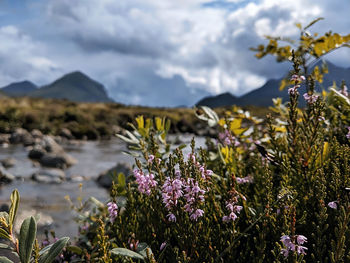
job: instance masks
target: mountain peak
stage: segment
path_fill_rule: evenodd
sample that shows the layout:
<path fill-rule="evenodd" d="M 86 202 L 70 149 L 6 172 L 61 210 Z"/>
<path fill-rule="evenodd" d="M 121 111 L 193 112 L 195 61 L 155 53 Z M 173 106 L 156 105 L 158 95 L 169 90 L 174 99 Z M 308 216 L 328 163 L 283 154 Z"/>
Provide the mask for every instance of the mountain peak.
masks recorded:
<path fill-rule="evenodd" d="M 16 97 L 21 96 L 26 96 L 30 93 L 36 90 L 37 90 L 37 86 L 31 82 L 27 80 L 24 81 L 12 83 L 0 89 L 7 95 Z"/>

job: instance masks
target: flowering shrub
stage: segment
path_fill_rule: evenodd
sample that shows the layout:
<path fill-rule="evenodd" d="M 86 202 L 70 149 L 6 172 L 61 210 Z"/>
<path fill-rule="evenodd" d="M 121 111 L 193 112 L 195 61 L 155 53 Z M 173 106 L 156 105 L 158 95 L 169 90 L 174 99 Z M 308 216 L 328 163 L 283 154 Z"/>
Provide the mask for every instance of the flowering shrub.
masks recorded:
<path fill-rule="evenodd" d="M 198 148 L 193 139 L 190 146 L 182 145 L 175 147 L 166 139 L 170 124 L 164 119 L 145 119 L 140 115 L 136 120 L 136 125 L 121 138 L 128 143 L 131 155 L 135 156 L 135 168 L 132 179 L 119 175 L 113 185 L 107 205 L 93 199 L 75 208 L 79 213 L 80 233 L 76 240 L 76 247 L 64 250 L 63 259 L 69 262 L 129 262 L 133 261 L 156 262 L 350 262 L 350 150 L 350 101 L 343 83 L 340 89 L 334 86 L 320 94 L 315 93 L 316 74 L 302 76 L 305 50 L 301 49 L 297 53 L 291 52 L 294 67 L 289 89 L 290 101 L 286 105 L 276 98 L 273 110 L 276 117 L 267 116 L 266 120 L 260 120 L 235 107 L 220 118 L 209 108 L 203 107 L 197 111 L 198 117 L 217 129 L 218 138 L 208 138 L 205 147 Z M 307 103 L 304 109 L 298 109 L 299 85 L 306 85 L 307 93 L 303 96 Z"/>

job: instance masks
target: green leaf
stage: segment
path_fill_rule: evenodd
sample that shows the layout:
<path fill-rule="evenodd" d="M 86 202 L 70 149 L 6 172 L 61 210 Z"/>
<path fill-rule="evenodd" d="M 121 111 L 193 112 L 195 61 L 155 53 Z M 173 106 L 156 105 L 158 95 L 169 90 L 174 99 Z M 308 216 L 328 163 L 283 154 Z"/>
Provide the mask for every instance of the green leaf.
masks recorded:
<path fill-rule="evenodd" d="M 131 250 L 124 248 L 115 248 L 110 251 L 112 255 L 119 256 L 129 257 L 135 259 L 144 260 L 144 257 L 141 255 Z"/>
<path fill-rule="evenodd" d="M 118 176 L 118 185 L 124 188 L 126 185 L 126 179 L 124 174 L 123 173 L 119 173 Z"/>
<path fill-rule="evenodd" d="M 147 249 L 148 251 L 148 255 L 151 256 L 153 255 L 153 253 L 151 249 L 147 244 L 147 243 L 142 242 L 138 244 L 137 249 L 137 253 L 138 253 L 144 257 L 145 258 L 147 258 Z"/>
<path fill-rule="evenodd" d="M 12 230 L 13 223 L 14 223 L 18 208 L 20 198 L 19 193 L 17 189 L 15 189 L 12 193 L 10 197 L 11 203 L 11 205 L 9 211 L 9 224 Z"/>
<path fill-rule="evenodd" d="M 69 251 L 78 255 L 81 255 L 82 253 L 83 252 L 81 248 L 77 246 L 68 246 L 66 247 L 67 251 Z"/>
<path fill-rule="evenodd" d="M 33 216 L 24 220 L 21 226 L 20 232 L 19 245 L 19 255 L 21 262 L 22 263 L 28 263 L 30 260 L 31 255 L 34 242 L 34 241 L 36 237 L 37 225 L 35 220 Z"/>
<path fill-rule="evenodd" d="M 65 247 L 69 240 L 69 237 L 63 237 L 54 243 L 47 252 L 45 251 L 39 259 L 39 263 L 51 263 L 61 252 L 64 247 Z"/>
<path fill-rule="evenodd" d="M 3 256 L 0 256 L 0 263 L 15 263 L 13 261 Z"/>
<path fill-rule="evenodd" d="M 7 249 L 12 250 L 13 248 L 7 244 L 1 243 L 0 244 L 0 249 Z"/>
<path fill-rule="evenodd" d="M 9 234 L 2 228 L 0 228 L 0 237 L 6 239 L 10 240 L 11 239 Z"/>

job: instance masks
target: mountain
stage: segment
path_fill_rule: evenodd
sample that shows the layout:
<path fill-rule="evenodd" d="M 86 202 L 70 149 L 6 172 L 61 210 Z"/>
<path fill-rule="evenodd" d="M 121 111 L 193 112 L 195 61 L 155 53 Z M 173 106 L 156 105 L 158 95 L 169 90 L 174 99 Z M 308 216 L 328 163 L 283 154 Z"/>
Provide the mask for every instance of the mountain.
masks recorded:
<path fill-rule="evenodd" d="M 287 89 L 280 91 L 279 88 L 282 78 L 280 79 L 271 79 L 266 82 L 263 86 L 244 95 L 240 97 L 236 97 L 230 93 L 225 93 L 210 97 L 206 97 L 198 102 L 196 105 L 198 106 L 203 105 L 201 106 L 217 107 L 233 105 L 244 106 L 250 105 L 259 106 L 273 106 L 272 98 L 282 97 L 283 101 L 287 101 L 289 97 Z M 323 87 L 323 89 L 328 89 L 333 83 L 334 80 L 339 88 L 342 80 L 345 80 L 346 83 L 350 84 L 350 68 L 345 68 L 339 67 L 329 62 L 327 62 L 329 73 L 324 75 L 323 83 L 316 86 L 316 91 L 321 91 Z M 299 90 L 300 95 L 299 100 L 302 105 L 305 105 L 305 101 L 303 100 L 302 95 L 306 92 L 305 87 L 302 86 Z"/>
<path fill-rule="evenodd" d="M 230 93 L 228 92 L 225 93 L 223 93 L 216 96 L 209 96 L 202 99 L 195 105 L 200 106 L 207 106 L 213 108 L 223 106 L 228 106 L 239 103 L 239 99 Z"/>
<path fill-rule="evenodd" d="M 37 86 L 31 82 L 29 81 L 21 81 L 23 82 L 18 82 L 10 84 L 0 89 L 5 94 L 9 96 L 16 97 L 22 96 L 26 96 L 30 93 L 36 90 L 37 90 Z"/>
<path fill-rule="evenodd" d="M 103 85 L 94 80 L 93 80 L 86 75 L 78 71 L 76 71 L 65 75 L 52 83 L 36 90 L 27 95 L 34 97 L 51 98 L 62 99 L 67 99 L 72 101 L 81 102 L 112 102 L 113 100 L 109 98 Z"/>

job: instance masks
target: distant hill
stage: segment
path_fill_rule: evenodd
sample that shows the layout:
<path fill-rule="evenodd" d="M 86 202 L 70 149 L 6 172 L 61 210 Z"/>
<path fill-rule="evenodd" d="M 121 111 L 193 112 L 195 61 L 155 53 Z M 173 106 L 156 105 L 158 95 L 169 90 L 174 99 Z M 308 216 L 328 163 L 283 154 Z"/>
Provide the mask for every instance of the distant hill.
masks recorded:
<path fill-rule="evenodd" d="M 37 90 L 37 86 L 31 82 L 29 81 L 21 81 L 23 82 L 18 82 L 10 84 L 0 89 L 5 94 L 9 96 L 15 97 L 26 96 L 30 93 L 36 90 Z"/>
<path fill-rule="evenodd" d="M 230 93 L 228 92 L 224 93 L 223 93 L 216 96 L 209 96 L 202 99 L 195 105 L 200 106 L 207 106 L 212 108 L 224 106 L 228 106 L 239 103 L 239 99 Z"/>
<path fill-rule="evenodd" d="M 271 79 L 266 82 L 263 86 L 244 95 L 240 97 L 236 97 L 230 93 L 225 93 L 210 97 L 206 97 L 198 102 L 196 105 L 201 106 L 217 107 L 233 105 L 244 106 L 250 105 L 259 106 L 269 106 L 273 105 L 272 99 L 277 97 L 281 97 L 285 102 L 290 98 L 286 89 L 280 92 L 279 87 L 281 79 Z M 324 75 L 324 80 L 321 86 L 317 86 L 315 90 L 319 91 L 323 88 L 326 89 L 333 84 L 333 81 L 336 81 L 338 87 L 343 79 L 350 85 L 350 68 L 345 68 L 339 67 L 329 62 L 327 62 L 329 73 Z M 301 95 L 305 93 L 305 87 L 301 87 L 299 91 Z M 300 95 L 300 101 L 303 105 L 305 102 Z"/>
<path fill-rule="evenodd" d="M 67 99 L 72 101 L 81 102 L 112 102 L 112 99 L 109 98 L 103 85 L 94 80 L 93 80 L 86 75 L 78 71 L 65 75 L 52 83 L 34 91 L 27 95 L 34 97 L 50 98 L 63 99 Z"/>

